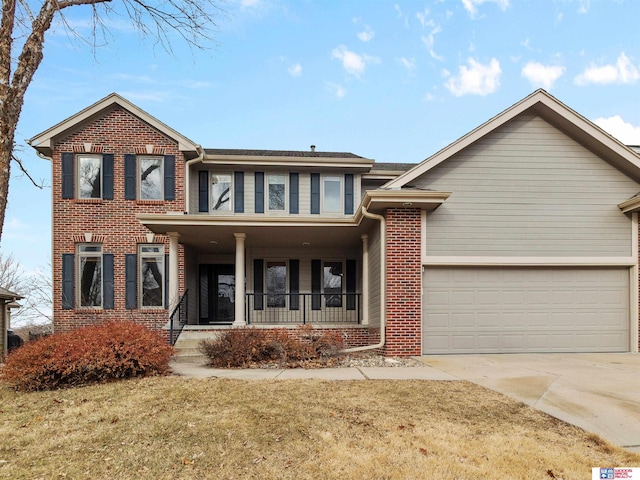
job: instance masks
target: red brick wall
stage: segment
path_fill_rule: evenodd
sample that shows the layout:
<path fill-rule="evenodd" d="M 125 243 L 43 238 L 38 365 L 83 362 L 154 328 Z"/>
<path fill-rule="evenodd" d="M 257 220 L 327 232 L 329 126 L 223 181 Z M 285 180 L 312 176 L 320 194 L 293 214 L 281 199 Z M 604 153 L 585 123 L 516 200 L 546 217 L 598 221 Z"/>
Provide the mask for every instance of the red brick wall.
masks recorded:
<path fill-rule="evenodd" d="M 406 356 L 421 355 L 421 275 L 422 271 L 421 258 L 421 209 L 407 208 L 391 208 L 386 211 L 386 340 L 384 351 L 386 356 Z"/>
<path fill-rule="evenodd" d="M 137 321 L 153 329 L 158 329 L 168 321 L 168 311 L 164 309 L 129 310 L 125 308 L 125 255 L 137 253 L 137 243 L 147 243 L 146 234 L 151 232 L 140 224 L 135 218 L 135 213 L 163 213 L 169 211 L 184 211 L 184 157 L 178 149 L 176 143 L 128 112 L 118 107 L 104 112 L 102 116 L 57 142 L 54 148 L 52 171 L 53 219 L 53 290 L 54 328 L 58 332 L 109 319 L 117 318 Z M 92 309 L 62 310 L 62 254 L 75 253 L 77 242 L 82 244 L 85 232 L 98 236 L 103 246 L 103 253 L 114 254 L 114 310 Z M 85 143 L 91 143 L 89 152 L 114 154 L 114 200 L 62 199 L 61 190 L 61 153 L 66 152 L 85 152 Z M 144 150 L 147 145 L 154 145 L 154 154 L 175 155 L 175 201 L 146 201 L 124 200 L 124 154 Z M 168 236 L 156 235 L 152 243 L 165 244 L 165 254 L 169 253 Z M 180 271 L 180 292 L 184 291 L 184 277 Z M 180 265 L 183 260 L 183 251 L 180 247 Z"/>

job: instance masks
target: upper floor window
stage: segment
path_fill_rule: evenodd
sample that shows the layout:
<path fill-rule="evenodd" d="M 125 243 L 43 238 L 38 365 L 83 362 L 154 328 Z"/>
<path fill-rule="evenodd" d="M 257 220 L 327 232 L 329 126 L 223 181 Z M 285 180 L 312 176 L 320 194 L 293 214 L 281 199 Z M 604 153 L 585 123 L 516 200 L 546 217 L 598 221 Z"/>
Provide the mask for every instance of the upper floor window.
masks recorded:
<path fill-rule="evenodd" d="M 338 176 L 332 176 L 326 175 L 323 179 L 323 211 L 329 213 L 338 213 L 342 211 L 342 177 Z"/>
<path fill-rule="evenodd" d="M 80 307 L 102 307 L 103 291 L 102 256 L 102 245 L 98 244 L 82 244 L 78 246 L 78 276 L 79 282 L 78 297 L 78 303 Z"/>
<path fill-rule="evenodd" d="M 211 210 L 215 212 L 218 211 L 230 212 L 232 208 L 232 199 L 231 195 L 232 181 L 232 177 L 230 173 L 225 173 L 221 174 L 211 173 Z"/>
<path fill-rule="evenodd" d="M 175 158 L 173 155 L 155 156 L 137 156 L 133 154 L 124 154 L 125 186 L 125 199 L 130 200 L 160 200 L 171 201 L 175 199 Z"/>
<path fill-rule="evenodd" d="M 77 198 L 102 198 L 102 155 L 77 155 L 77 167 L 78 187 Z"/>
<path fill-rule="evenodd" d="M 139 192 L 139 198 L 142 200 L 162 200 L 164 196 L 164 186 L 163 163 L 162 158 L 154 157 L 138 157 L 138 170 Z"/>
<path fill-rule="evenodd" d="M 112 154 L 96 154 L 84 153 L 75 155 L 71 153 L 62 153 L 61 165 L 62 175 L 62 198 L 69 199 L 113 199 L 113 172 L 114 158 Z"/>
<path fill-rule="evenodd" d="M 286 207 L 286 198 L 285 194 L 286 190 L 286 179 L 285 175 L 279 174 L 270 174 L 268 177 L 268 208 L 272 211 L 284 211 Z"/>

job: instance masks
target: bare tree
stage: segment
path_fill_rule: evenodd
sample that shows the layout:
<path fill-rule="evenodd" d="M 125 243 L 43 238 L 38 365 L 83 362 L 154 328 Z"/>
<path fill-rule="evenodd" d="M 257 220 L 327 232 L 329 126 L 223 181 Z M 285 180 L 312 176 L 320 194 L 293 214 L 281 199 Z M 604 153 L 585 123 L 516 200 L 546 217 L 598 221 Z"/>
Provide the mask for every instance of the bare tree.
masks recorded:
<path fill-rule="evenodd" d="M 85 40 L 95 49 L 100 38 L 109 40 L 108 19 L 113 16 L 126 16 L 137 30 L 171 52 L 171 37 L 176 34 L 191 47 L 204 48 L 211 39 L 209 35 L 215 28 L 215 15 L 221 12 L 214 0 L 2 0 L 2 18 L 0 22 L 0 239 L 2 235 L 9 187 L 11 161 L 14 155 L 16 129 L 23 105 L 26 92 L 44 57 L 43 51 L 45 36 L 56 17 L 75 35 Z M 92 27 L 90 38 L 82 37 L 69 27 L 63 12 L 83 5 L 90 7 Z"/>

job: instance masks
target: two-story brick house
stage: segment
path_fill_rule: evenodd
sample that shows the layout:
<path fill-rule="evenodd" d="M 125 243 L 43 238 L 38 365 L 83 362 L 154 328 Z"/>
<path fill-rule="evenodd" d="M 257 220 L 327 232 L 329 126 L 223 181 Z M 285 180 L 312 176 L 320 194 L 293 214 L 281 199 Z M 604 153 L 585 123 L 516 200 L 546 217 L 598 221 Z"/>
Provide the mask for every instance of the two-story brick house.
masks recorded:
<path fill-rule="evenodd" d="M 242 325 L 276 328 L 307 323 L 341 331 L 350 347 L 375 346 L 392 355 L 458 352 L 569 351 L 637 351 L 638 341 L 638 200 L 634 196 L 640 189 L 640 156 L 543 91 L 537 91 L 420 164 L 383 164 L 349 153 L 326 152 L 205 149 L 114 93 L 31 139 L 30 144 L 53 163 L 53 225 L 54 325 L 58 331 L 109 318 L 129 318 L 164 332 L 176 306 L 190 329 L 216 330 Z"/>

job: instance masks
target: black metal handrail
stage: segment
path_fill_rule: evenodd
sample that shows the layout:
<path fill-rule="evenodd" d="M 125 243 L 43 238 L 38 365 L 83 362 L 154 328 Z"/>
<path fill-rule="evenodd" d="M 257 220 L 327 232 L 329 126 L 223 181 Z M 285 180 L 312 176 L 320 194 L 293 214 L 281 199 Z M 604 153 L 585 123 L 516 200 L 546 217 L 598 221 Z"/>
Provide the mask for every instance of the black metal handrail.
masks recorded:
<path fill-rule="evenodd" d="M 174 345 L 187 322 L 188 308 L 188 288 L 183 294 L 175 308 L 173 310 L 169 318 L 170 344 Z"/>
<path fill-rule="evenodd" d="M 276 294 L 258 293 L 246 293 L 245 316 L 247 324 L 304 324 L 337 323 L 342 324 L 346 323 L 361 324 L 361 293 L 280 293 Z"/>

